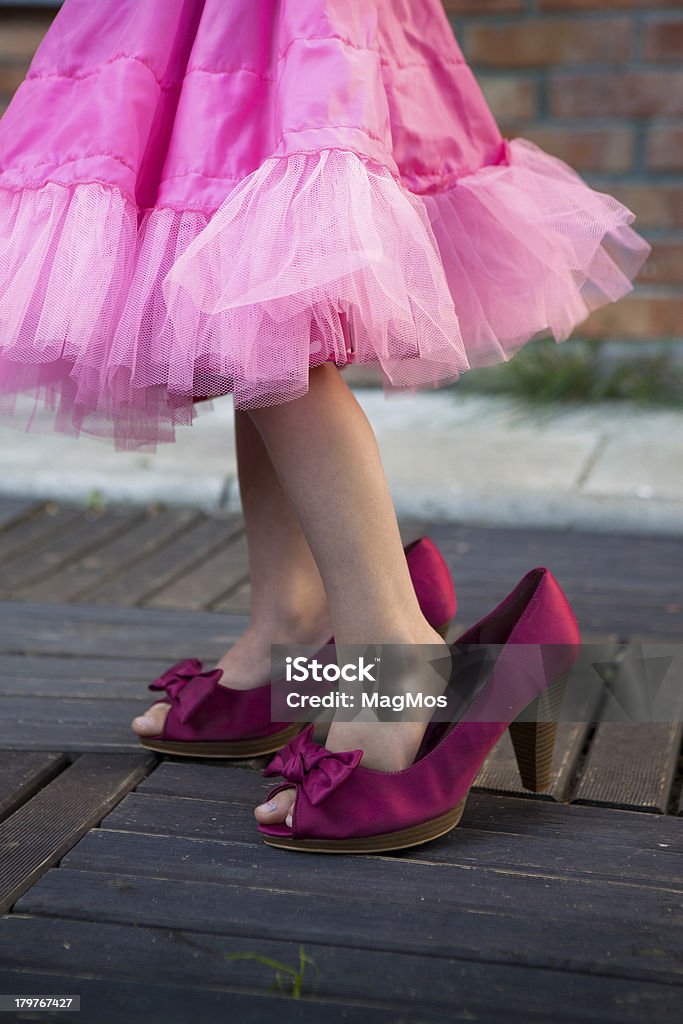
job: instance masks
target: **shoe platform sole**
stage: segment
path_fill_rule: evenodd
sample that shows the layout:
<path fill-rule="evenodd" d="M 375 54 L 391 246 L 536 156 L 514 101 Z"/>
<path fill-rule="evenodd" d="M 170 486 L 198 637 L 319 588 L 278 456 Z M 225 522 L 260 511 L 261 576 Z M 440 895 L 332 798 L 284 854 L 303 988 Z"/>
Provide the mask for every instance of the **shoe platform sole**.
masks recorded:
<path fill-rule="evenodd" d="M 333 853 L 379 853 L 412 847 L 434 840 L 446 834 L 457 826 L 462 816 L 467 798 L 466 796 L 457 806 L 443 815 L 407 829 L 379 835 L 335 840 L 315 839 L 298 839 L 294 838 L 262 835 L 265 844 L 278 848 L 306 852 Z"/>
<path fill-rule="evenodd" d="M 143 747 L 156 752 L 175 756 L 230 759 L 246 758 L 269 754 L 277 751 L 302 731 L 307 723 L 294 723 L 282 731 L 265 736 L 242 740 L 217 742 L 157 740 L 140 736 L 140 742 Z"/>

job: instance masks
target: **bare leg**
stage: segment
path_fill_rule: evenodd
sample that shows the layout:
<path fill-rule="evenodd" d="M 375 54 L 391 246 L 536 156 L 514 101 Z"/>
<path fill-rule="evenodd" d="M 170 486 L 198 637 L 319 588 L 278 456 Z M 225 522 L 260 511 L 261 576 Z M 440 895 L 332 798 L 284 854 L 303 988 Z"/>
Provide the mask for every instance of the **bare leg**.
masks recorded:
<path fill-rule="evenodd" d="M 270 677 L 271 644 L 304 643 L 324 644 L 333 633 L 322 579 L 293 509 L 283 490 L 261 436 L 248 415 L 240 412 L 235 415 L 236 444 L 239 481 L 247 537 L 251 583 L 250 621 L 245 633 L 217 664 L 225 672 L 220 682 L 232 688 L 247 689 L 264 684 Z M 131 723 L 134 731 L 140 735 L 155 735 L 161 732 L 170 704 L 164 703 L 154 705 Z"/>
<path fill-rule="evenodd" d="M 309 391 L 303 398 L 252 413 L 318 565 L 326 591 L 337 645 L 373 643 L 444 645 L 443 640 L 426 621 L 420 609 L 406 563 L 396 517 L 374 435 L 367 418 L 337 369 L 330 363 L 311 371 Z M 424 733 L 425 724 L 417 722 L 386 723 L 332 722 L 326 744 L 330 750 L 363 749 L 365 765 L 384 770 L 400 770 L 412 763 Z M 261 822 L 289 820 L 294 791 L 289 789 L 255 811 Z"/>

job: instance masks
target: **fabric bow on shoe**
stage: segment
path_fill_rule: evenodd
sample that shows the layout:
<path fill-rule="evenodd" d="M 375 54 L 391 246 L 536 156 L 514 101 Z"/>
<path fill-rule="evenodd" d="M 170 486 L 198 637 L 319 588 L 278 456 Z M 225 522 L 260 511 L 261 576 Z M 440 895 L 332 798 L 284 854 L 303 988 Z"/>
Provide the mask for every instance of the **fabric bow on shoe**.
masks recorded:
<path fill-rule="evenodd" d="M 337 789 L 353 772 L 359 764 L 363 754 L 362 750 L 339 752 L 332 752 L 311 740 L 313 726 L 309 725 L 306 729 L 279 751 L 263 773 L 267 776 L 281 775 L 289 782 L 296 783 L 301 786 L 312 805 L 317 806 Z"/>
<path fill-rule="evenodd" d="M 153 690 L 161 690 L 166 689 L 167 685 L 177 680 L 193 678 L 202 671 L 202 662 L 195 658 L 180 661 L 171 666 L 168 670 L 155 680 L 148 685 L 148 689 Z"/>
<path fill-rule="evenodd" d="M 187 659 L 175 664 L 157 679 L 148 685 L 149 690 L 164 690 L 170 703 L 175 707 L 180 722 L 184 724 L 191 720 L 198 710 L 213 693 L 223 673 L 221 669 L 202 671 L 202 663 L 197 659 Z"/>

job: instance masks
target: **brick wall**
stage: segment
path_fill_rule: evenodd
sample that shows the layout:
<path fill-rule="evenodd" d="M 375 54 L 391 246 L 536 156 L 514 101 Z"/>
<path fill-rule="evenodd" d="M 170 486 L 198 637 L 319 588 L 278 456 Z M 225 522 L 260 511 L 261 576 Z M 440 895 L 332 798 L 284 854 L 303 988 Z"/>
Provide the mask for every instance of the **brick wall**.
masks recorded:
<path fill-rule="evenodd" d="M 579 331 L 586 337 L 642 340 L 683 337 L 683 0 L 443 0 L 457 38 L 506 136 L 525 136 L 574 166 L 593 186 L 616 196 L 637 214 L 636 228 L 652 243 L 654 252 L 641 274 L 635 292 L 618 303 L 596 312 Z"/>
<path fill-rule="evenodd" d="M 654 251 L 632 296 L 595 313 L 581 330 L 583 336 L 622 340 L 683 339 L 683 0 L 498 0 L 443 0 L 454 31 L 506 136 L 524 135 L 574 166 L 592 185 L 618 197 L 637 213 L 637 228 L 653 243 Z M 54 15 L 54 10 L 26 10 L 0 7 L 0 113 L 22 79 L 35 50 Z"/>
<path fill-rule="evenodd" d="M 29 64 L 56 11 L 52 9 L 23 10 L 20 6 L 11 6 L 0 4 L 0 116 L 6 107 L 13 93 L 23 79 Z"/>

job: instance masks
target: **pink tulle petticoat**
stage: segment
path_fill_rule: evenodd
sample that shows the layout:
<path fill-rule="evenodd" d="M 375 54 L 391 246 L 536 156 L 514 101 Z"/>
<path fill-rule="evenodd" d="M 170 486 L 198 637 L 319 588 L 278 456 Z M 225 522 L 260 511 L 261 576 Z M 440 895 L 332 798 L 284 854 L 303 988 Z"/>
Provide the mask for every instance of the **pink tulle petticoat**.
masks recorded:
<path fill-rule="evenodd" d="M 596 307 L 626 294 L 650 247 L 628 226 L 634 218 L 616 199 L 592 190 L 567 166 L 522 138 L 506 145 L 508 162 L 479 169 L 444 192 L 415 197 L 384 168 L 347 151 L 329 150 L 268 160 L 233 190 L 211 219 L 199 212 L 152 208 L 138 221 L 137 209 L 118 191 L 96 182 L 3 192 L 0 196 L 0 237 L 15 239 L 0 270 L 0 393 L 36 392 L 57 412 L 57 430 L 115 435 L 121 448 L 172 440 L 175 426 L 193 421 L 193 399 L 233 392 L 235 407 L 246 409 L 297 398 L 307 391 L 309 367 L 324 361 L 378 363 L 391 386 L 414 388 L 450 383 L 468 369 L 506 359 L 531 338 L 550 332 L 559 343 Z"/>
<path fill-rule="evenodd" d="M 316 109 L 312 95 L 296 84 L 297 120 L 307 125 L 322 116 L 321 128 L 283 129 L 279 146 L 255 134 L 243 151 L 253 168 L 223 190 L 222 201 L 207 202 L 227 173 L 199 176 L 203 202 L 164 201 L 165 190 L 185 181 L 167 162 L 154 203 L 143 203 L 115 161 L 108 176 L 98 172 L 91 156 L 32 174 L 29 167 L 0 166 L 0 412 L 12 413 L 17 393 L 32 394 L 55 413 L 55 430 L 113 438 L 117 448 L 149 448 L 174 439 L 176 426 L 192 423 L 198 400 L 232 392 L 236 408 L 247 409 L 292 400 L 306 393 L 310 368 L 324 362 L 379 365 L 387 389 L 432 387 L 454 381 L 467 369 L 505 360 L 529 340 L 550 333 L 559 343 L 596 307 L 625 295 L 651 248 L 630 226 L 635 216 L 613 197 L 593 190 L 566 164 L 524 139 L 502 140 L 459 53 L 438 0 L 418 0 L 404 18 L 423 8 L 444 23 L 422 22 L 410 34 L 392 36 L 396 20 L 385 0 L 375 0 L 379 37 L 391 59 L 377 65 L 374 47 L 352 43 L 348 24 L 332 38 L 308 40 L 292 81 L 300 82 L 314 62 L 311 46 L 323 46 L 331 83 L 338 74 L 340 96 L 374 97 L 377 133 L 393 120 L 394 155 L 370 133 L 348 127 Z M 424 144 L 398 101 L 403 68 L 418 67 L 454 124 L 460 116 L 454 96 L 466 93 L 478 112 L 464 123 L 461 140 L 424 99 Z M 218 83 L 184 54 L 178 76 L 189 99 L 196 107 Z M 117 56 L 97 68 L 97 75 L 128 75 L 142 102 L 150 88 L 146 68 Z M 48 71 L 24 84 L 28 111 L 38 106 L 30 90 L 63 88 L 51 82 L 53 56 L 46 45 L 40 53 Z M 192 0 L 203 17 L 249 16 L 242 0 L 220 7 L 215 0 Z M 289 23 L 278 66 L 293 61 L 298 51 L 297 26 Z M 329 16 L 351 18 L 350 9 L 337 0 L 306 0 Z M 390 51 L 415 39 L 424 51 L 419 66 Z M 70 70 L 72 97 L 92 83 L 96 72 Z M 68 0 L 54 25 L 77 26 L 77 0 Z M 423 170 L 430 144 L 445 168 L 439 175 Z M 181 94 L 173 129 L 187 143 Z M 282 107 L 287 74 L 280 72 L 277 99 Z M 126 2 L 102 5 L 118 18 Z M 348 89 L 348 67 L 364 84 Z M 237 75 L 224 71 L 222 85 L 233 87 Z M 253 156 L 254 137 L 270 155 Z M 330 84 L 327 110 L 338 107 Z M 213 100 L 217 111 L 226 109 L 223 95 Z M 439 77 L 448 63 L 455 68 L 450 78 Z M 215 23 L 203 38 L 215 41 Z M 55 110 L 63 100 L 53 91 Z"/>

